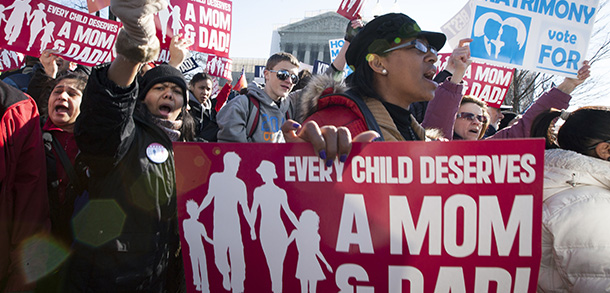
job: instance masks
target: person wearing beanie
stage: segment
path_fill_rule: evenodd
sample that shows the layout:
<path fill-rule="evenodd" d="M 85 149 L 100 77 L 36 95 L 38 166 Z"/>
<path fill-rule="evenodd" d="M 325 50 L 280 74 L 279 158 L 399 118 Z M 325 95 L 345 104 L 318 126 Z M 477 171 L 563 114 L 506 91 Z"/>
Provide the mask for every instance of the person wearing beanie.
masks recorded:
<path fill-rule="evenodd" d="M 437 52 L 445 45 L 446 37 L 443 33 L 422 31 L 414 20 L 402 13 L 390 13 L 378 17 L 369 22 L 353 38 L 345 56 L 347 63 L 354 72 L 346 79 L 346 86 L 322 76 L 317 76 L 310 82 L 301 95 L 298 120 L 315 121 L 321 125 L 346 126 L 354 136 L 370 129 L 379 132 L 384 141 L 425 140 L 426 136 L 424 128 L 413 118 L 408 109 L 410 104 L 419 101 L 429 101 L 439 95 L 446 95 L 461 99 L 461 80 L 470 62 L 468 47 L 460 46 L 455 54 L 456 70 L 449 82 L 444 82 L 440 87 L 433 79 L 436 69 L 434 64 L 437 60 Z"/>
<path fill-rule="evenodd" d="M 147 71 L 138 84 L 137 77 L 139 69 L 150 59 L 142 56 L 158 50 L 158 41 L 155 36 L 146 34 L 146 27 L 154 26 L 152 14 L 162 7 L 162 1 L 138 1 L 112 1 L 112 11 L 122 10 L 124 27 L 121 33 L 138 35 L 131 40 L 140 44 L 131 50 L 117 50 L 118 55 L 111 63 L 95 66 L 83 94 L 81 113 L 76 122 L 74 133 L 83 161 L 88 167 L 89 179 L 88 183 L 89 199 L 88 203 L 75 209 L 74 244 L 66 268 L 69 277 L 62 290 L 68 292 L 177 292 L 184 288 L 183 266 L 179 246 L 176 197 L 176 180 L 172 142 L 193 140 L 193 118 L 187 114 L 187 85 L 179 70 L 164 63 Z"/>

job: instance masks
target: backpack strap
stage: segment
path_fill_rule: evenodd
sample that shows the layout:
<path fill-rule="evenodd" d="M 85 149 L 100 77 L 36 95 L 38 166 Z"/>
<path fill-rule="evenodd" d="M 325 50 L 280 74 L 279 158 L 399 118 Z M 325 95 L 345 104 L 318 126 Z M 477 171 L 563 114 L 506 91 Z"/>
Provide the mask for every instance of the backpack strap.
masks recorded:
<path fill-rule="evenodd" d="M 247 125 L 249 124 L 250 120 L 250 114 L 251 114 L 254 107 L 256 108 L 254 119 L 252 123 L 249 128 L 247 126 L 248 132 L 247 138 L 249 142 L 250 141 L 258 125 L 260 116 L 260 101 L 250 94 L 247 94 L 248 100 L 248 106 Z"/>
<path fill-rule="evenodd" d="M 367 106 L 365 101 L 355 95 L 355 94 L 348 90 L 347 92 L 342 93 L 338 93 L 328 94 L 324 96 L 320 97 L 318 101 L 326 97 L 335 95 L 339 95 L 349 99 L 351 101 L 356 105 L 364 118 L 367 128 L 370 130 L 376 131 L 380 136 L 376 141 L 385 141 L 380 127 L 371 111 Z"/>
<path fill-rule="evenodd" d="M 70 180 L 70 183 L 78 190 L 80 190 L 80 182 L 74 168 L 69 159 L 63 147 L 55 138 L 52 133 L 48 132 L 44 132 L 43 139 L 47 133 L 48 134 L 45 140 L 45 145 L 50 135 L 51 144 L 52 142 L 52 147 L 55 151 L 60 160 L 60 161 Z"/>
<path fill-rule="evenodd" d="M 53 188 L 56 188 L 59 184 L 57 173 L 55 166 L 56 166 L 56 161 L 52 151 L 53 147 L 53 137 L 50 132 L 44 131 L 42 137 L 45 150 L 46 161 L 47 167 L 47 180 Z"/>

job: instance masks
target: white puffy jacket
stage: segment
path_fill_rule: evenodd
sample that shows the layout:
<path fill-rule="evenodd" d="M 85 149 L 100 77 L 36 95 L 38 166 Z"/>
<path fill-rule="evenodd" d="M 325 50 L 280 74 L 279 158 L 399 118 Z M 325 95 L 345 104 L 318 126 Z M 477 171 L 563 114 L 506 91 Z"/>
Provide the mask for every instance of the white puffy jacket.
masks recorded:
<path fill-rule="evenodd" d="M 543 220 L 542 234 L 542 256 L 538 287 L 538 292 L 610 292 L 610 162 L 565 150 L 556 149 L 546 151 L 545 156 Z"/>

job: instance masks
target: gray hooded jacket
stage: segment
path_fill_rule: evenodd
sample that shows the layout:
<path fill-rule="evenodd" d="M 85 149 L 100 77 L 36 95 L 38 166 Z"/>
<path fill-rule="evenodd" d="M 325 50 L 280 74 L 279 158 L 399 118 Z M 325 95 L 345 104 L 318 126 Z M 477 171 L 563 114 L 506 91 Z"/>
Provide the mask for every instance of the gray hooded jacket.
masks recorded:
<path fill-rule="evenodd" d="M 219 126 L 218 137 L 218 142 L 285 142 L 281 129 L 282 124 L 286 121 L 286 113 L 289 113 L 287 117 L 293 117 L 293 113 L 291 103 L 291 97 L 284 98 L 280 99 L 279 104 L 273 101 L 264 91 L 264 86 L 252 81 L 248 86 L 248 94 L 252 96 L 259 101 L 259 122 L 255 123 L 257 107 L 252 105 L 247 95 L 241 95 L 237 96 L 225 104 L 217 114 L 217 122 Z M 248 137 L 250 130 L 255 125 L 257 126 L 252 135 Z"/>

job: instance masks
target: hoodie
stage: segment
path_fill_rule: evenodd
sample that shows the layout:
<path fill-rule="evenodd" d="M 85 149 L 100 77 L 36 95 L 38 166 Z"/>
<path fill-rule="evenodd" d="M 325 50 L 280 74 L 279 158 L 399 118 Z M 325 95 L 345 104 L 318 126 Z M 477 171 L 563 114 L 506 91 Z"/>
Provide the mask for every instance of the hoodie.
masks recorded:
<path fill-rule="evenodd" d="M 285 98 L 281 98 L 277 103 L 270 98 L 264 91 L 264 86 L 252 81 L 248 86 L 248 95 L 250 95 L 259 101 L 258 118 L 258 123 L 255 122 L 257 109 L 250 101 L 247 95 L 240 95 L 234 98 L 225 104 L 217 114 L 217 122 L 219 126 L 218 137 L 218 142 L 285 142 L 281 129 L 282 125 L 286 121 L 287 113 L 289 117 L 293 117 L 291 102 L 291 96 Z M 256 128 L 251 136 L 248 136 L 251 129 L 256 124 Z"/>

